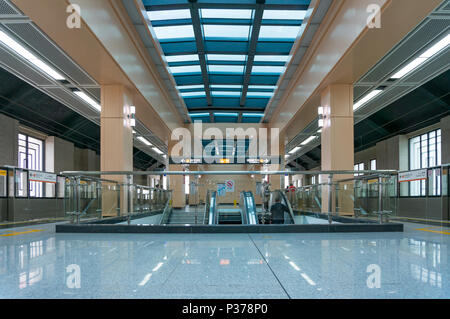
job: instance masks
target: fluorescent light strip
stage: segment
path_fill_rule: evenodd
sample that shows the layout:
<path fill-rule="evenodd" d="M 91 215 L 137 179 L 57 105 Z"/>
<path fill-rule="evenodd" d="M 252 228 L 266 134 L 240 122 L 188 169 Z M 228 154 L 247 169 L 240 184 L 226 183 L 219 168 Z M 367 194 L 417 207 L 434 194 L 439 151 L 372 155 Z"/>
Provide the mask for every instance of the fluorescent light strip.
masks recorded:
<path fill-rule="evenodd" d="M 356 103 L 354 104 L 353 109 L 354 111 L 361 107 L 363 105 L 367 103 L 378 95 L 382 92 L 384 91 L 382 90 L 374 90 L 368 94 L 363 98 Z"/>
<path fill-rule="evenodd" d="M 301 149 L 301 147 L 296 147 L 287 153 L 292 154 L 293 154 L 297 152 L 297 151 Z"/>
<path fill-rule="evenodd" d="M 163 154 L 163 152 L 157 148 L 155 147 L 151 148 L 157 153 L 159 154 Z"/>
<path fill-rule="evenodd" d="M 41 60 L 16 41 L 12 39 L 12 38 L 2 31 L 0 31 L 0 41 L 5 45 L 11 49 L 37 67 L 51 77 L 56 80 L 66 80 L 63 76 Z"/>
<path fill-rule="evenodd" d="M 306 140 L 301 143 L 302 146 L 309 144 L 309 143 L 317 138 L 316 136 L 310 136 L 310 137 L 306 139 Z"/>
<path fill-rule="evenodd" d="M 182 19 L 189 19 L 191 18 L 190 11 L 189 9 L 178 9 L 176 10 L 165 10 L 147 11 L 148 18 L 152 21 L 171 20 Z"/>
<path fill-rule="evenodd" d="M 73 93 L 75 94 L 87 103 L 93 107 L 100 112 L 101 111 L 101 107 L 98 103 L 83 92 L 81 91 L 74 91 Z"/>
<path fill-rule="evenodd" d="M 412 61 L 391 77 L 393 79 L 399 79 L 410 73 L 424 63 L 429 59 L 440 52 L 446 48 L 450 45 L 450 34 L 449 34 L 439 41 L 430 48 L 417 58 Z"/>
<path fill-rule="evenodd" d="M 274 90 L 278 87 L 274 85 L 249 85 L 248 88 L 251 89 L 272 89 Z"/>
<path fill-rule="evenodd" d="M 141 136 L 138 136 L 137 139 L 143 143 L 148 146 L 152 146 L 152 145 L 148 140 Z"/>

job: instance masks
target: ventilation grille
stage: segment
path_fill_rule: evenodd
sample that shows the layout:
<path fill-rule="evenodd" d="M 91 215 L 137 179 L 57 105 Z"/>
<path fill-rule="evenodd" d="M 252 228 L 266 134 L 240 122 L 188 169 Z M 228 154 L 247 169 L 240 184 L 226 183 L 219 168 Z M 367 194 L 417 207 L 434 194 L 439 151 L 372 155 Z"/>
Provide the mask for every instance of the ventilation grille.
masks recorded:
<path fill-rule="evenodd" d="M 367 93 L 371 90 L 371 86 L 354 86 L 354 101 L 358 101 L 361 98 Z"/>
<path fill-rule="evenodd" d="M 21 24 L 4 24 L 8 28 L 32 47 L 44 57 L 58 69 L 59 69 L 67 75 L 79 85 L 95 85 L 96 83 L 79 68 L 45 37 L 31 24 L 19 23 Z"/>
<path fill-rule="evenodd" d="M 28 67 L 26 63 L 23 63 L 17 58 L 12 54 L 7 51 L 0 46 L 0 63 L 3 64 L 4 68 L 8 70 L 12 70 L 20 77 L 25 81 L 33 85 L 38 86 L 53 85 L 53 82 L 52 82 L 33 69 L 32 67 Z"/>
<path fill-rule="evenodd" d="M 84 89 L 88 92 L 99 101 L 101 100 L 101 89 L 99 88 L 86 88 Z"/>
<path fill-rule="evenodd" d="M 0 15 L 17 15 L 21 13 L 16 10 L 10 5 L 5 1 L 4 0 L 0 0 Z"/>
<path fill-rule="evenodd" d="M 434 20 L 429 20 L 412 34 L 404 43 L 389 54 L 375 67 L 358 82 L 365 83 L 379 83 L 405 62 L 405 57 L 409 57 L 413 56 L 421 49 L 437 37 L 445 32 L 450 27 L 450 20 L 444 20 L 432 19 Z"/>
<path fill-rule="evenodd" d="M 70 93 L 60 88 L 48 88 L 47 91 L 62 103 L 76 112 L 84 116 L 88 119 L 93 121 L 94 123 L 99 124 L 99 120 L 100 114 L 89 106 L 85 104 Z"/>

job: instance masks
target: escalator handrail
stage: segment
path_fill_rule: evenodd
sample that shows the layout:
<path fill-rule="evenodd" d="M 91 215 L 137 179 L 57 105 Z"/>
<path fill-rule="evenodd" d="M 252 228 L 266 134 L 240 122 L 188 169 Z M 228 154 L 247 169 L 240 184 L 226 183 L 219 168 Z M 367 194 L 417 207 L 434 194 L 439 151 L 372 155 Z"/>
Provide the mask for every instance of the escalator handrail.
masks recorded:
<path fill-rule="evenodd" d="M 243 206 L 241 210 L 242 222 L 244 224 L 258 224 L 258 220 L 256 212 L 256 208 L 254 199 L 253 194 L 252 192 L 247 192 L 243 191 L 242 193 L 241 191 L 241 199 Z M 249 200 L 250 202 L 252 207 L 249 207 Z"/>
<path fill-rule="evenodd" d="M 218 192 L 214 191 L 211 193 L 209 207 L 209 211 L 208 224 L 211 225 L 218 224 L 217 204 L 217 193 Z"/>
<path fill-rule="evenodd" d="M 274 194 L 272 193 L 277 193 L 279 194 L 279 198 L 283 200 L 288 208 L 289 212 L 289 214 L 292 224 L 295 224 L 295 220 L 292 207 L 284 191 L 280 190 L 276 190 L 271 193 Z M 270 207 L 271 207 L 273 203 L 272 200 L 272 196 L 270 202 Z"/>

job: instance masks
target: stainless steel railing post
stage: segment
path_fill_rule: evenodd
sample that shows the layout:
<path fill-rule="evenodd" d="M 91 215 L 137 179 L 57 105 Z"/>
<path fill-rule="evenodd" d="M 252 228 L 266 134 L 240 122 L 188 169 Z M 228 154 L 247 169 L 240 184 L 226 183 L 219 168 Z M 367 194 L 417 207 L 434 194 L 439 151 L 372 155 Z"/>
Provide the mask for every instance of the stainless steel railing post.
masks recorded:
<path fill-rule="evenodd" d="M 329 224 L 332 224 L 332 211 L 333 207 L 332 202 L 332 188 L 333 178 L 333 174 L 329 174 L 328 179 L 328 220 Z"/>
<path fill-rule="evenodd" d="M 383 176 L 380 175 L 378 178 L 378 205 L 379 223 L 382 224 L 383 222 Z"/>
<path fill-rule="evenodd" d="M 130 225 L 131 219 L 132 201 L 131 197 L 132 193 L 131 188 L 131 180 L 132 176 L 131 175 L 127 175 L 126 177 L 127 181 L 127 209 L 128 213 L 127 220 L 127 224 Z"/>

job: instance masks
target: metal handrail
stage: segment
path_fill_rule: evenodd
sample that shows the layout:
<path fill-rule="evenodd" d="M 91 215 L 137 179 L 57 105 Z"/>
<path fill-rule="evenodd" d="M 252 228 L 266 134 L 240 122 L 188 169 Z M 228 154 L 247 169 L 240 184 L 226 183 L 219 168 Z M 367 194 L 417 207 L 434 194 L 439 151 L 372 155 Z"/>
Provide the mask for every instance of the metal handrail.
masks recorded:
<path fill-rule="evenodd" d="M 171 210 L 172 212 L 171 205 L 171 192 L 169 196 L 169 197 L 165 205 L 165 207 L 163 211 L 163 213 L 161 217 L 160 225 L 168 224 L 166 223 L 168 222 L 170 215 Z"/>

